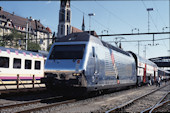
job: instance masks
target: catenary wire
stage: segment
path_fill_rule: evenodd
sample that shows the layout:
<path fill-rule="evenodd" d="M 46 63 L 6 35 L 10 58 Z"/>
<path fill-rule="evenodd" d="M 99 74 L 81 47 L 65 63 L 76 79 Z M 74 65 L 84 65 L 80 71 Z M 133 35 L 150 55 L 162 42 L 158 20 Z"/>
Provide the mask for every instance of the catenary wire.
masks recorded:
<path fill-rule="evenodd" d="M 116 18 L 123 23 L 127 24 L 128 25 L 132 28 L 133 28 L 135 27 L 121 18 L 119 17 L 115 14 L 109 10 L 99 3 L 100 2 L 95 1 L 95 3 L 104 9 L 114 17 Z"/>
<path fill-rule="evenodd" d="M 88 16 L 88 14 L 87 14 L 83 11 L 77 7 L 72 4 L 71 5 L 72 7 L 76 9 L 78 9 L 76 10 L 82 13 L 86 16 Z M 111 31 L 111 29 L 102 24 L 97 20 L 93 18 L 92 19 L 101 26 Z"/>

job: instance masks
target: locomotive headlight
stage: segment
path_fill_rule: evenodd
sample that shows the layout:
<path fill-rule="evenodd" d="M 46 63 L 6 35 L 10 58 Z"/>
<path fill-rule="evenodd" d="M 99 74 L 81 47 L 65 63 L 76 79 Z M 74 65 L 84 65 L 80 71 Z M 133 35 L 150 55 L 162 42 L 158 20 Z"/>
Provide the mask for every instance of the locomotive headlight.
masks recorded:
<path fill-rule="evenodd" d="M 74 73 L 71 75 L 76 76 L 80 76 L 82 74 L 80 73 Z"/>
<path fill-rule="evenodd" d="M 71 74 L 74 76 L 76 76 L 76 73 Z"/>
<path fill-rule="evenodd" d="M 80 76 L 80 73 L 75 74 L 78 76 Z"/>

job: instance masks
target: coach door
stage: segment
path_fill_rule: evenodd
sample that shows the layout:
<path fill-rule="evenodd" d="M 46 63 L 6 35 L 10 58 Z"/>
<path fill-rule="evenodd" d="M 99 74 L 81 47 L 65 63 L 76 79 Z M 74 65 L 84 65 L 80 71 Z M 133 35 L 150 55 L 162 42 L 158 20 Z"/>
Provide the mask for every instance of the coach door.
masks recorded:
<path fill-rule="evenodd" d="M 156 82 L 156 72 L 154 67 L 154 82 Z"/>
<path fill-rule="evenodd" d="M 145 65 L 143 78 L 143 83 L 147 82 L 146 81 L 146 63 Z"/>

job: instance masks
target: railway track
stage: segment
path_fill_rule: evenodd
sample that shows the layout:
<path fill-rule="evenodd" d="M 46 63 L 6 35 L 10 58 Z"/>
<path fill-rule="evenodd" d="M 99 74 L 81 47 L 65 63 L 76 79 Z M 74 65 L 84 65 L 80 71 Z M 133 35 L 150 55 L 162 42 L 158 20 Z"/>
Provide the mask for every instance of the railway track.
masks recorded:
<path fill-rule="evenodd" d="M 21 93 L 36 92 L 39 91 L 44 91 L 47 89 L 44 87 L 40 88 L 30 88 L 20 89 L 16 89 L 4 90 L 0 90 L 0 96 L 6 96 L 11 94 L 15 94 L 18 93 L 16 94 Z"/>
<path fill-rule="evenodd" d="M 70 99 L 72 100 L 68 100 L 64 101 L 51 104 L 38 107 L 27 109 L 15 112 L 18 113 L 28 113 L 41 110 L 44 109 L 50 108 L 51 107 L 60 105 L 65 104 L 76 102 L 76 99 Z"/>
<path fill-rule="evenodd" d="M 15 103 L 10 104 L 6 104 L 0 105 L 0 112 L 4 112 L 5 113 L 5 112 L 9 113 L 10 112 L 21 113 L 25 113 L 38 110 L 51 107 L 53 106 L 62 105 L 60 104 L 65 104 L 77 101 L 74 99 L 69 100 L 62 96 L 56 96 L 58 97 L 53 97 L 42 99 L 25 102 Z"/>
<path fill-rule="evenodd" d="M 137 112 L 143 112 L 141 113 L 147 112 L 151 112 L 157 108 L 158 107 L 164 104 L 164 103 L 168 103 L 170 101 L 168 100 L 163 102 L 163 99 L 164 101 L 166 97 L 169 93 L 169 90 L 170 86 L 168 83 L 168 85 L 160 87 L 161 88 L 157 88 L 157 89 L 150 92 L 141 96 L 131 100 L 125 103 L 118 106 L 107 111 L 106 112 L 106 113 L 117 112 L 132 112 L 130 111 Z"/>
<path fill-rule="evenodd" d="M 17 104 L 6 104 L 0 105 L 0 112 L 7 113 L 11 112 L 20 113 L 26 113 L 38 111 L 41 112 L 48 111 L 52 109 L 55 109 L 55 105 L 57 107 L 60 105 L 64 105 L 64 106 L 68 104 L 68 103 L 72 103 L 77 102 L 77 99 L 70 98 L 66 98 L 61 96 L 56 96 L 58 97 L 54 97 L 46 98 L 46 97 L 42 99 L 26 102 L 21 102 Z M 142 98 L 146 98 L 155 93 L 159 92 L 163 92 L 164 98 L 163 97 L 160 99 L 159 97 L 159 101 L 158 101 L 152 105 L 152 107 L 157 104 L 160 103 L 159 105 L 162 105 L 165 100 L 167 100 L 167 96 L 166 97 L 165 94 L 165 90 L 167 92 L 166 95 L 170 94 L 169 93 L 167 90 L 169 90 L 169 88 L 168 83 L 166 87 L 164 86 L 163 88 L 163 86 L 158 89 L 158 88 L 150 93 L 144 94 L 149 96 L 145 96 L 144 95 L 140 96 L 141 98 L 140 98 L 136 101 L 141 101 L 142 99 Z M 121 105 L 117 107 L 117 108 L 119 107 L 120 109 L 115 110 L 117 113 L 117 111 L 124 112 L 129 112 L 134 111 L 129 109 L 131 109 L 130 106 L 132 106 L 134 102 L 134 104 L 139 103 L 135 101 L 132 102 L 132 103 L 129 102 L 133 101 L 132 100 L 126 103 L 130 103 L 129 106 L 128 104 L 124 107 L 120 108 Z M 151 108 L 151 106 L 149 106 L 143 110 L 142 110 L 139 112 L 146 110 L 147 108 Z M 115 112 L 114 111 L 108 111 L 111 112 Z M 163 101 L 160 101 L 161 99 Z M 125 102 L 124 106 L 126 104 Z M 145 97 L 141 97 L 143 96 L 144 96 Z M 132 99 L 134 100 L 136 99 Z M 80 110 L 81 112 L 81 109 Z"/>
<path fill-rule="evenodd" d="M 170 93 L 170 91 L 168 92 L 162 97 L 158 103 L 151 107 L 147 109 L 146 109 L 140 113 L 150 112 L 148 113 L 150 113 L 154 112 L 158 109 L 164 105 L 168 103 L 170 103 L 170 99 L 168 98 L 167 98 Z"/>

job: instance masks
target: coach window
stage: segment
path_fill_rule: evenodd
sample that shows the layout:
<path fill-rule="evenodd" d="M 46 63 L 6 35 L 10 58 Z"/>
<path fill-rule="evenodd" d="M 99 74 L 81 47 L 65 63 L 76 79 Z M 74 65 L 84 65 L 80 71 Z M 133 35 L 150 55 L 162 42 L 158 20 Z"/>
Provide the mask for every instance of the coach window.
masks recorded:
<path fill-rule="evenodd" d="M 31 64 L 32 64 L 31 60 L 25 60 L 25 69 L 31 69 Z"/>
<path fill-rule="evenodd" d="M 41 66 L 41 62 L 39 61 L 35 61 L 35 68 L 36 70 L 40 70 Z"/>
<path fill-rule="evenodd" d="M 0 57 L 0 68 L 9 68 L 9 58 L 7 57 Z"/>
<path fill-rule="evenodd" d="M 20 69 L 21 67 L 21 59 L 14 58 L 13 64 L 13 68 L 15 68 Z"/>

